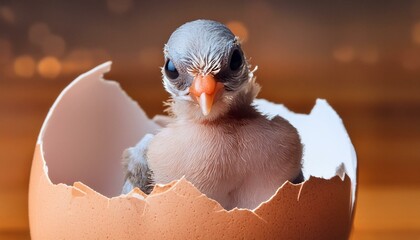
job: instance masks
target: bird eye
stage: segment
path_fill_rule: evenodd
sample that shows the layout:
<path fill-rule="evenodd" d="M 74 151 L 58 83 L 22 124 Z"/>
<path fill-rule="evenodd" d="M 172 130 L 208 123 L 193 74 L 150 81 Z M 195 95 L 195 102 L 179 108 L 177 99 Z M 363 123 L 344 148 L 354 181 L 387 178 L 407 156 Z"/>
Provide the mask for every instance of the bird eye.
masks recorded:
<path fill-rule="evenodd" d="M 179 75 L 179 74 L 173 63 L 170 59 L 168 59 L 165 65 L 165 74 L 171 79 L 176 79 Z"/>
<path fill-rule="evenodd" d="M 230 68 L 232 71 L 236 71 L 237 70 L 241 67 L 242 63 L 242 55 L 238 49 L 236 49 L 232 54 L 230 62 Z"/>

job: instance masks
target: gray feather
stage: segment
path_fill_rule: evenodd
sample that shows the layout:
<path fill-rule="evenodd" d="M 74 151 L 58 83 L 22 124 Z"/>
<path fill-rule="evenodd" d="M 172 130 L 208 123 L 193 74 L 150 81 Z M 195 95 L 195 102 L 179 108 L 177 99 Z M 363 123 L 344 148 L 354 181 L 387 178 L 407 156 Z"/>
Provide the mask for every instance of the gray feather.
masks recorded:
<path fill-rule="evenodd" d="M 241 70 L 233 74 L 229 71 L 229 64 L 231 55 L 234 50 L 238 49 L 242 52 L 240 44 L 237 37 L 223 24 L 215 21 L 207 20 L 197 20 L 184 24 L 173 32 L 164 48 L 165 59 L 171 59 L 179 73 L 178 79 L 170 79 L 166 78 L 163 70 L 162 70 L 165 89 L 173 96 L 182 96 L 191 84 L 194 76 L 198 74 L 207 74 L 211 73 L 217 77 L 219 81 L 225 83 L 226 89 L 232 91 L 236 90 L 249 79 L 249 67 L 248 63 L 243 64 Z"/>
<path fill-rule="evenodd" d="M 144 193 L 149 194 L 153 188 L 152 172 L 149 168 L 147 160 L 147 150 L 150 143 L 154 136 L 153 134 L 146 134 L 138 144 L 134 147 L 129 148 L 124 151 L 123 156 L 123 167 L 125 175 L 125 181 L 122 192 L 124 194 L 126 194 L 136 187 L 140 188 Z"/>

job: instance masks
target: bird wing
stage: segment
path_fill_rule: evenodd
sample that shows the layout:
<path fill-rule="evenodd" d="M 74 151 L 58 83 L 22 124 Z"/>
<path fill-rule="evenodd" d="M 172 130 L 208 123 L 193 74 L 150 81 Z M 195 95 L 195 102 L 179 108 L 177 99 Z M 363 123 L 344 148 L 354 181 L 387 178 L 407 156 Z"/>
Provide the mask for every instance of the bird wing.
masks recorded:
<path fill-rule="evenodd" d="M 125 181 L 122 192 L 124 194 L 126 194 L 136 187 L 140 188 L 144 193 L 149 194 L 153 188 L 152 183 L 152 174 L 149 168 L 147 158 L 147 150 L 150 143 L 154 136 L 153 134 L 147 134 L 133 147 L 127 148 L 123 153 L 123 165 L 125 176 Z"/>

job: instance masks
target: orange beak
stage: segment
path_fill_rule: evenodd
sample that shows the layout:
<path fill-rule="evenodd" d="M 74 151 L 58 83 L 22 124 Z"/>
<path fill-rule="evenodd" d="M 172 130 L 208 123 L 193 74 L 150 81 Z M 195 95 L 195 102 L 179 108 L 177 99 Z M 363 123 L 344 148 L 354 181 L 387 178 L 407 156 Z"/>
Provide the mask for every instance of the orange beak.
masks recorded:
<path fill-rule="evenodd" d="M 197 75 L 194 79 L 190 88 L 190 92 L 196 99 L 199 104 L 202 111 L 203 115 L 207 116 L 210 112 L 213 105 L 214 98 L 219 90 L 223 88 L 223 84 L 216 81 L 213 75 Z"/>

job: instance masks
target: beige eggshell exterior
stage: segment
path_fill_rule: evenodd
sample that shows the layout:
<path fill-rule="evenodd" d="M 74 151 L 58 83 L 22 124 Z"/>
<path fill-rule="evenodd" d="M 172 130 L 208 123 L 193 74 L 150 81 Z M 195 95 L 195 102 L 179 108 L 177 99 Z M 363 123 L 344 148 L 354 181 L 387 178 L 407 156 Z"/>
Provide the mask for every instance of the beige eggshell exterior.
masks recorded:
<path fill-rule="evenodd" d="M 103 80 L 102 75 L 110 69 L 110 63 L 106 63 L 81 76 L 65 89 L 54 104 L 43 126 L 36 146 L 32 165 L 29 196 L 29 215 L 32 240 L 81 239 L 272 239 L 348 239 L 352 222 L 353 192 L 351 179 L 345 174 L 327 179 L 311 177 L 303 183 L 295 185 L 288 182 L 281 186 L 273 197 L 253 210 L 241 209 L 225 210 L 215 201 L 206 197 L 184 178 L 163 186 L 157 186 L 149 196 L 136 189 L 126 195 L 117 196 L 122 180 L 119 154 L 125 148 L 133 145 L 147 132 L 155 132 L 160 126 L 149 120 L 134 102 L 113 82 Z M 91 165 L 91 160 L 100 166 Z M 144 121 L 139 128 L 139 121 Z M 95 104 L 86 103 L 92 100 Z"/>

